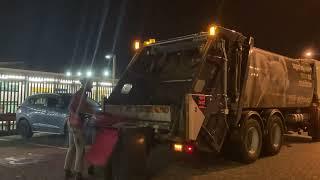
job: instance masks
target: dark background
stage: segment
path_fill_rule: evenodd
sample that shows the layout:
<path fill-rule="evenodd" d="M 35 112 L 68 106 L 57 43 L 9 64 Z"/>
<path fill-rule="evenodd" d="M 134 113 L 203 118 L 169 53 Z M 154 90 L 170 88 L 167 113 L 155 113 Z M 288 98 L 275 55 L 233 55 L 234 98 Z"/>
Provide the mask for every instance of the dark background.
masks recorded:
<path fill-rule="evenodd" d="M 207 30 L 210 23 L 216 23 L 254 37 L 256 46 L 261 48 L 292 57 L 301 57 L 305 49 L 313 49 L 320 54 L 320 0 L 314 0 L 209 0 L 77 0 L 0 0 L 0 61 L 24 61 L 24 69 L 58 72 L 64 72 L 68 69 L 74 71 L 88 68 L 94 58 L 93 69 L 97 71 L 108 66 L 104 56 L 108 53 L 114 51 L 117 55 L 117 65 L 118 75 L 122 72 L 133 54 L 132 47 L 133 40 L 150 38 L 163 39 Z M 104 22 L 104 27 L 100 37 L 99 33 L 101 22 Z M 100 39 L 99 45 L 95 54 L 97 39 Z"/>

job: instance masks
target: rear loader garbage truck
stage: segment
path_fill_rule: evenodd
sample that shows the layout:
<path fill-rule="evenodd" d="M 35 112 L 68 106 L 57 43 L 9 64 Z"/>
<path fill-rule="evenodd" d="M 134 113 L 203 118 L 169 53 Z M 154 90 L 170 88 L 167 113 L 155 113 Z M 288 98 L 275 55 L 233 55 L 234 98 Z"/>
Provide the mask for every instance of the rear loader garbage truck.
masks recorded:
<path fill-rule="evenodd" d="M 232 30 L 217 26 L 212 26 L 209 31 L 157 42 L 149 41 L 142 44 L 135 42 L 136 53 L 108 99 L 104 103 L 104 110 L 109 113 L 127 118 L 129 122 L 137 126 L 151 129 L 153 133 L 148 133 L 152 142 L 166 142 L 172 144 L 172 150 L 191 154 L 195 151 L 203 151 L 219 153 L 225 151 L 230 151 L 241 161 L 245 163 L 252 163 L 263 153 L 267 155 L 274 155 L 279 152 L 283 143 L 283 134 L 289 131 L 306 132 L 315 140 L 320 140 L 319 100 L 320 96 L 320 62 L 310 59 L 293 59 L 260 49 L 254 47 L 254 39 Z"/>

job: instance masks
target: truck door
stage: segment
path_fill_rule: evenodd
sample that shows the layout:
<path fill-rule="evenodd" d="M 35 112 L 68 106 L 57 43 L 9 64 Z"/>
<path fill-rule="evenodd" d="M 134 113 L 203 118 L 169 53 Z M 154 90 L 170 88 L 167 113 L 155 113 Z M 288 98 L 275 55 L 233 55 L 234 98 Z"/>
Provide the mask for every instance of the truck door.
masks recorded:
<path fill-rule="evenodd" d="M 226 74 L 226 69 L 227 69 L 225 53 L 224 48 L 216 48 L 220 46 L 215 45 L 215 48 L 210 48 L 205 59 L 202 63 L 201 67 L 195 79 L 193 86 L 193 90 L 194 94 L 203 94 L 196 97 L 193 94 L 193 99 L 203 114 L 204 118 L 201 127 L 201 129 L 197 138 L 201 138 L 211 146 L 212 148 L 218 152 L 220 152 L 222 146 L 226 135 L 228 130 L 227 115 L 228 115 L 226 85 L 227 87 Z"/>

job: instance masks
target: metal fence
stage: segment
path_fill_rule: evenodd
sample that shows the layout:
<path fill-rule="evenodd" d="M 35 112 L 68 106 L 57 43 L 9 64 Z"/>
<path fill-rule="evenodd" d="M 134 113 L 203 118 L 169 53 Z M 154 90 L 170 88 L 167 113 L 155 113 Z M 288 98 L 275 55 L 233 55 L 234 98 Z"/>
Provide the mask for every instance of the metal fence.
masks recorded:
<path fill-rule="evenodd" d="M 41 93 L 75 93 L 79 89 L 81 85 L 79 81 L 80 77 L 67 77 L 62 74 L 33 71 L 20 70 L 14 69 L 0 68 L 0 116 L 0 135 L 3 131 L 7 132 L 12 131 L 15 127 L 15 123 L 12 117 L 21 103 L 25 100 L 28 96 Z M 113 89 L 115 80 L 98 78 L 93 78 L 93 88 L 91 93 L 89 93 L 89 97 L 100 103 L 103 101 L 104 97 L 108 97 Z"/>
<path fill-rule="evenodd" d="M 9 113 L 7 114 L 0 114 L 0 135 L 6 135 L 15 134 L 16 132 L 16 127 L 15 114 L 11 114 Z"/>
<path fill-rule="evenodd" d="M 1 73 L 0 76 L 0 113 L 4 114 L 9 113 L 15 113 L 18 107 L 28 96 L 41 93 L 75 93 L 81 86 L 79 81 L 75 80 L 56 79 L 40 78 L 36 79 L 36 80 L 31 77 L 26 77 L 26 80 L 1 79 Z M 112 84 L 101 82 L 95 81 L 91 94 L 90 92 L 88 96 L 98 102 L 102 102 L 103 98 L 109 96 L 113 88 Z"/>

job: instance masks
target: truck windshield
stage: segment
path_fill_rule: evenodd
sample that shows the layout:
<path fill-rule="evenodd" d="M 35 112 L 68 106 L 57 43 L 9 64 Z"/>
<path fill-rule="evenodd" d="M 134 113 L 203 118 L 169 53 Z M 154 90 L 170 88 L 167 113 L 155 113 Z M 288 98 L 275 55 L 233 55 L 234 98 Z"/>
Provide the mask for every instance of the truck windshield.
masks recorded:
<path fill-rule="evenodd" d="M 192 84 L 192 80 L 196 73 L 201 61 L 202 52 L 206 41 L 205 40 L 189 41 L 185 41 L 172 44 L 158 45 L 144 48 L 140 53 L 133 61 L 121 79 L 109 98 L 109 104 L 176 104 L 181 102 L 181 99 L 190 88 Z M 123 89 L 128 84 L 130 88 L 127 93 L 123 92 Z"/>

